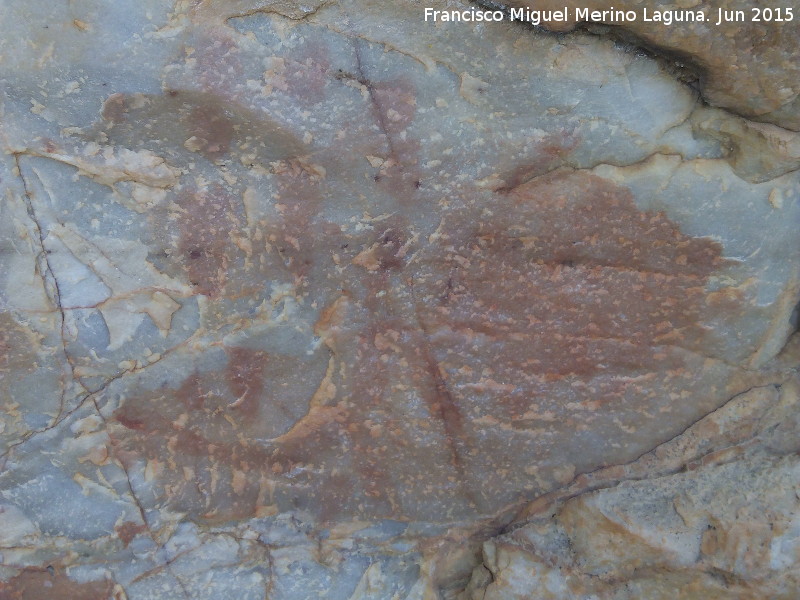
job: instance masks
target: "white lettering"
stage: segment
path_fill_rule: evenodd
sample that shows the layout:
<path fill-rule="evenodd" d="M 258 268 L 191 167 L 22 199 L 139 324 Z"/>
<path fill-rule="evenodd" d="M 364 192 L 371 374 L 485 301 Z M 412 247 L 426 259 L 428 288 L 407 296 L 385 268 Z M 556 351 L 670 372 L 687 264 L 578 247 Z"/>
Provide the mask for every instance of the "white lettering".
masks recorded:
<path fill-rule="evenodd" d="M 587 8 L 575 8 L 575 15 L 577 21 L 592 21 L 609 23 L 626 22 L 634 22 L 638 19 L 636 12 L 632 10 L 619 10 L 612 7 L 607 10 L 593 10 L 591 11 Z"/>
<path fill-rule="evenodd" d="M 472 8 L 468 10 L 455 10 L 445 11 L 435 10 L 431 8 L 424 8 L 424 19 L 427 23 L 428 21 L 439 22 L 485 22 L 492 21 L 499 22 L 504 20 L 505 15 L 501 10 L 493 11 L 485 11 Z"/>

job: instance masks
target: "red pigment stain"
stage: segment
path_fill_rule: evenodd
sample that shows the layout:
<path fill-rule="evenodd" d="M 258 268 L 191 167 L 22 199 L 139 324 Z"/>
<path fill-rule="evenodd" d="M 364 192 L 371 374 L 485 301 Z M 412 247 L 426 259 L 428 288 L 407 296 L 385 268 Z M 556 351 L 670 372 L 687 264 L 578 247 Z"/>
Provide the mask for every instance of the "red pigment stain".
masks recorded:
<path fill-rule="evenodd" d="M 235 91 L 242 81 L 243 69 L 239 60 L 239 49 L 235 42 L 228 34 L 221 30 L 215 30 L 207 35 L 203 35 L 194 41 L 194 52 L 192 56 L 196 61 L 194 78 L 199 82 L 204 90 L 229 99 L 236 99 Z"/>
<path fill-rule="evenodd" d="M 66 576 L 61 569 L 28 567 L 6 582 L 0 582 L 0 600 L 51 600 L 55 598 L 66 600 L 109 600 L 114 584 L 108 580 L 79 583 Z"/>
<path fill-rule="evenodd" d="M 242 252 L 232 241 L 232 234 L 238 233 L 242 225 L 239 206 L 235 207 L 233 197 L 217 184 L 212 184 L 207 191 L 185 191 L 179 194 L 176 202 L 183 209 L 179 216 L 180 239 L 178 246 L 182 264 L 196 293 L 212 297 L 222 294 L 227 284 L 232 261 Z"/>
<path fill-rule="evenodd" d="M 101 114 L 103 119 L 113 124 L 118 124 L 123 123 L 126 119 L 128 109 L 125 95 L 121 93 L 116 93 L 107 98 L 103 105 Z"/>
<path fill-rule="evenodd" d="M 235 400 L 233 406 L 242 417 L 250 419 L 256 416 L 259 410 L 259 401 L 264 395 L 264 384 L 263 380 L 265 367 L 269 357 L 266 352 L 241 348 L 232 348 L 227 350 L 229 358 L 225 374 L 229 388 Z"/>
<path fill-rule="evenodd" d="M 294 51 L 291 59 L 286 58 L 286 67 L 282 75 L 285 79 L 287 92 L 304 106 L 314 106 L 325 99 L 325 88 L 330 80 L 330 62 L 328 58 L 330 51 L 326 45 L 316 42 L 310 42 Z"/>
<path fill-rule="evenodd" d="M 190 133 L 195 138 L 201 153 L 210 159 L 218 158 L 228 153 L 234 132 L 233 122 L 226 114 L 221 105 L 208 103 L 194 107 L 190 112 L 188 120 Z"/>
<path fill-rule="evenodd" d="M 324 181 L 320 173 L 316 172 L 314 165 L 296 160 L 290 160 L 281 164 L 276 175 L 277 189 L 275 201 L 278 212 L 277 218 L 268 224 L 264 230 L 268 240 L 279 254 L 288 270 L 298 280 L 306 276 L 314 262 L 314 250 L 318 243 L 313 233 L 319 227 L 324 227 L 325 223 L 314 223 L 323 205 Z"/>
<path fill-rule="evenodd" d="M 214 521 L 219 513 L 224 513 L 224 520 L 253 515 L 258 489 L 246 475 L 253 465 L 263 464 L 268 457 L 256 444 L 236 441 L 240 433 L 249 437 L 242 415 L 227 409 L 230 403 L 231 390 L 219 382 L 195 374 L 188 377 L 166 405 L 160 405 L 155 398 L 141 398 L 127 403 L 115 413 L 114 419 L 128 429 L 116 430 L 111 436 L 114 453 L 124 465 L 131 468 L 140 457 L 162 468 L 161 474 L 169 483 L 159 501 L 190 513 L 196 518 Z M 246 484 L 238 493 L 234 492 L 235 471 L 239 471 Z"/>
<path fill-rule="evenodd" d="M 419 186 L 418 163 L 419 141 L 408 134 L 408 128 L 412 125 L 416 110 L 416 88 L 409 82 L 399 79 L 388 82 L 367 83 L 377 124 L 385 137 L 388 148 L 388 159 L 376 177 L 376 181 L 390 192 L 401 198 L 416 190 Z"/>
<path fill-rule="evenodd" d="M 112 432 L 117 456 L 129 465 L 144 457 L 161 465 L 154 471 L 164 491 L 162 501 L 199 519 L 215 521 L 253 516 L 264 505 L 308 510 L 324 521 L 355 517 L 438 518 L 445 505 L 454 517 L 491 511 L 522 493 L 529 479 L 519 467 L 571 452 L 576 433 L 600 417 L 625 419 L 655 411 L 664 398 L 702 384 L 705 355 L 713 355 L 703 323 L 710 312 L 736 310 L 739 300 L 709 302 L 708 277 L 725 264 L 716 241 L 687 236 L 663 214 L 638 210 L 628 189 L 585 173 L 561 172 L 531 180 L 492 197 L 492 213 L 485 212 L 486 198 L 463 198 L 443 211 L 436 237 L 416 243 L 403 216 L 397 214 L 359 237 L 360 258 L 336 266 L 330 258 L 331 247 L 308 242 L 309 232 L 320 229 L 322 181 L 299 163 L 279 174 L 277 201 L 281 218 L 267 229 L 292 272 L 300 279 L 313 267 L 334 293 L 314 330 L 330 351 L 332 365 L 322 399 L 307 412 L 291 412 L 311 402 L 312 390 L 303 399 L 283 391 L 297 385 L 305 367 L 299 360 L 247 349 L 227 349 L 227 363 L 221 371 L 189 376 L 180 387 L 130 399 L 114 414 L 119 426 Z M 208 294 L 224 287 L 225 228 L 219 228 L 232 211 L 224 199 L 214 208 L 186 197 L 181 249 L 212 247 L 211 258 L 196 267 L 213 285 Z M 548 447 L 530 432 L 542 429 L 545 421 Z M 278 432 L 268 429 L 275 420 L 288 423 Z M 543 465 L 543 481 L 556 481 Z M 398 203 L 413 197 L 398 193 Z M 385 126 L 394 136 L 401 128 Z"/>
<path fill-rule="evenodd" d="M 493 416 L 518 417 L 528 409 L 537 395 L 553 396 L 550 384 L 569 377 L 587 381 L 607 373 L 619 375 L 667 368 L 656 349 L 660 345 L 701 349 L 705 331 L 700 322 L 705 302 L 707 277 L 722 264 L 719 245 L 712 240 L 686 237 L 663 214 L 640 212 L 628 191 L 599 178 L 581 174 L 555 174 L 518 187 L 494 211 L 498 217 L 488 221 L 474 220 L 468 213 L 445 226 L 443 243 L 448 251 L 426 253 L 418 287 L 420 295 L 432 300 L 421 304 L 421 317 L 429 330 L 438 331 L 437 354 L 448 365 L 463 394 L 470 389 L 487 389 L 500 381 L 508 388 Z M 485 361 L 494 368 L 495 377 L 463 376 L 456 349 L 470 347 L 472 340 L 482 340 Z M 604 384 L 604 403 L 624 395 Z"/>
<path fill-rule="evenodd" d="M 138 535 L 147 531 L 147 527 L 142 524 L 138 524 L 130 521 L 126 521 L 114 528 L 118 537 L 123 544 L 123 546 L 127 548 L 131 541 Z"/>
<path fill-rule="evenodd" d="M 309 399 L 287 390 L 280 384 L 288 379 L 298 379 L 296 386 L 302 386 L 301 381 L 311 379 L 310 390 L 321 375 L 298 359 L 245 348 L 226 348 L 227 362 L 221 370 L 191 374 L 175 389 L 162 389 L 138 395 L 115 412 L 113 420 L 117 423 L 110 433 L 114 455 L 128 468 L 133 468 L 143 458 L 165 484 L 158 502 L 188 513 L 194 518 L 212 522 L 220 522 L 254 515 L 260 506 L 268 505 L 268 481 L 272 474 L 274 448 L 263 441 L 280 434 L 301 416 L 303 402 Z"/>
<path fill-rule="evenodd" d="M 563 164 L 565 159 L 578 145 L 580 138 L 571 132 L 549 133 L 537 146 L 536 155 L 533 160 L 514 169 L 503 177 L 504 184 L 494 191 L 505 193 L 517 188 L 529 180 L 544 174 Z"/>

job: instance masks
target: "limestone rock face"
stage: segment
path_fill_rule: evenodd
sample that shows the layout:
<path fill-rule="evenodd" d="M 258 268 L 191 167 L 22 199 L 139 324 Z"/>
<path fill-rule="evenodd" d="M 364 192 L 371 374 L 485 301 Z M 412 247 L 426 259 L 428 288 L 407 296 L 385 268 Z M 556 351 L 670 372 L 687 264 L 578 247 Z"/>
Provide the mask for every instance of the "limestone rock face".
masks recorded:
<path fill-rule="evenodd" d="M 426 22 L 419 3 L 229 1 L 47 4 L 37 1 L 5 7 L 0 27 L 0 190 L 0 598 L 519 598 L 796 597 L 798 562 L 797 302 L 800 297 L 800 141 L 794 108 L 797 54 L 789 45 L 747 53 L 742 39 L 719 32 L 731 57 L 723 69 L 710 62 L 701 92 L 679 80 L 669 62 L 592 33 L 547 34 L 515 23 Z M 699 62 L 709 61 L 721 42 L 687 25 L 676 43 Z M 789 23 L 769 26 L 773 36 L 797 42 Z M 474 5 L 432 2 L 438 11 L 475 9 Z"/>
<path fill-rule="evenodd" d="M 800 18 L 796 13 L 798 6 L 791 2 L 783 1 L 768 5 L 741 0 L 680 1 L 658 0 L 649 3 L 638 0 L 589 0 L 585 2 L 554 0 L 511 0 L 496 5 L 542 11 L 532 17 L 534 21 L 542 20 L 541 25 L 554 31 L 568 31 L 579 25 L 609 25 L 621 37 L 667 53 L 680 65 L 689 68 L 708 102 L 757 120 L 776 124 L 795 131 L 800 130 L 800 90 L 797 55 L 800 45 Z M 552 12 L 567 8 L 562 20 L 554 21 Z"/>
<path fill-rule="evenodd" d="M 758 388 L 742 394 L 651 454 L 621 469 L 614 467 L 594 473 L 552 498 L 540 500 L 512 532 L 483 544 L 483 562 L 474 572 L 466 598 L 492 598 L 794 598 L 800 586 L 797 571 L 800 510 L 797 487 L 800 466 L 796 454 L 800 441 L 797 431 L 798 382 Z"/>

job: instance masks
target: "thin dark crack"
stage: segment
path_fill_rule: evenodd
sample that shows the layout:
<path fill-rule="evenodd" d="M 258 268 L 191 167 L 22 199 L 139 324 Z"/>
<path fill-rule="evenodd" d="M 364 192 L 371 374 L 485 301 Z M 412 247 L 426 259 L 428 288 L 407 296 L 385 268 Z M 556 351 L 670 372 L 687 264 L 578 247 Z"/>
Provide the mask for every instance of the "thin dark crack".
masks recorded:
<path fill-rule="evenodd" d="M 699 456 L 684 460 L 677 465 L 641 475 L 634 475 L 586 486 L 576 491 L 559 495 L 560 491 L 569 489 L 580 477 L 589 477 L 595 474 L 614 467 L 631 467 L 648 455 L 654 455 L 661 448 L 665 447 L 686 434 L 699 423 L 721 410 L 737 399 L 755 390 L 760 389 L 774 388 L 780 390 L 783 384 L 778 382 L 765 385 L 753 386 L 731 397 L 720 406 L 698 418 L 673 436 L 630 460 L 623 463 L 603 465 L 591 470 L 577 474 L 567 483 L 541 496 L 551 498 L 548 504 L 558 504 L 589 493 L 607 489 L 612 489 L 626 482 L 643 481 L 665 477 L 677 474 L 685 470 L 687 466 L 701 464 L 704 458 L 718 452 L 728 449 L 747 445 L 763 434 L 758 427 L 753 435 L 732 445 L 721 448 L 713 448 Z M 507 526 L 503 528 L 499 535 L 505 535 L 527 525 L 532 520 L 526 518 L 522 519 L 514 518 Z M 523 502 L 519 512 L 523 511 L 537 498 Z"/>
<path fill-rule="evenodd" d="M 260 539 L 255 539 L 256 543 L 263 547 L 267 558 L 269 570 L 269 578 L 265 581 L 264 592 L 264 600 L 270 600 L 270 599 L 275 587 L 275 570 L 276 570 L 274 558 L 271 547 Z"/>
<path fill-rule="evenodd" d="M 646 57 L 656 62 L 669 75 L 677 81 L 699 95 L 703 103 L 733 116 L 757 123 L 768 123 L 792 132 L 797 131 L 782 124 L 773 114 L 797 100 L 797 96 L 783 104 L 780 108 L 761 115 L 752 107 L 748 108 L 744 100 L 738 101 L 739 106 L 714 104 L 709 99 L 706 87 L 710 77 L 710 73 L 701 56 L 694 55 L 677 46 L 673 47 L 649 40 L 625 26 L 612 23 L 586 22 L 576 23 L 571 31 L 553 31 L 541 25 L 534 25 L 528 22 L 516 20 L 512 24 L 540 35 L 560 40 L 577 35 L 588 35 L 613 42 L 617 48 L 624 52 Z M 476 4 L 486 9 L 503 12 L 508 20 L 510 8 L 507 2 L 499 2 L 495 0 L 471 0 Z"/>
<path fill-rule="evenodd" d="M 276 568 L 273 553 L 273 549 L 292 548 L 296 548 L 296 544 L 269 544 L 263 541 L 260 536 L 253 538 L 237 535 L 233 532 L 229 531 L 211 532 L 210 535 L 216 535 L 231 538 L 241 543 L 254 544 L 263 549 L 264 554 L 267 560 L 267 565 L 269 569 L 269 577 L 264 580 L 264 600 L 270 600 L 276 584 L 275 577 Z M 251 557 L 250 560 L 258 564 L 258 560 Z"/>
<path fill-rule="evenodd" d="M 265 580 L 264 589 L 264 600 L 270 600 L 273 591 L 275 586 L 274 569 L 274 560 L 272 556 L 271 552 L 267 551 L 267 556 L 269 568 L 269 577 Z"/>
<path fill-rule="evenodd" d="M 659 157 L 668 158 L 678 158 L 682 163 L 692 162 L 696 159 L 686 159 L 682 154 L 675 152 L 665 152 L 661 150 L 656 150 L 635 161 L 627 163 L 620 163 L 605 159 L 595 163 L 582 166 L 559 164 L 524 179 L 512 186 L 493 190 L 504 195 L 510 194 L 517 189 L 530 183 L 560 172 L 590 172 L 600 167 L 611 167 L 619 169 L 627 169 L 633 167 L 647 167 L 648 163 Z M 717 159 L 723 161 L 725 159 Z"/>
<path fill-rule="evenodd" d="M 480 600 L 484 600 L 488 589 L 488 586 L 492 584 L 496 581 L 496 575 L 495 571 L 491 568 L 487 561 L 487 556 L 485 552 L 481 549 L 481 561 L 478 566 L 484 569 L 488 575 L 488 581 L 486 585 L 483 590 L 483 593 Z"/>
<path fill-rule="evenodd" d="M 66 319 L 61 299 L 61 292 L 58 280 L 50 262 L 48 252 L 45 247 L 45 236 L 33 205 L 32 194 L 24 175 L 20 162 L 20 153 L 13 153 L 15 166 L 23 188 L 23 199 L 28 216 L 33 223 L 39 248 L 36 258 L 36 267 L 42 279 L 45 292 L 49 300 L 58 311 L 60 318 L 59 328 L 63 354 L 70 371 L 72 381 L 80 383 L 75 374 L 75 367 L 68 352 L 66 338 Z M 53 421 L 58 423 L 65 409 L 65 401 L 67 384 L 62 379 L 62 388 L 59 400 L 59 410 Z"/>
<path fill-rule="evenodd" d="M 800 333 L 800 301 L 798 301 L 791 313 L 789 320 L 792 327 L 792 334 Z M 792 336 L 793 335 L 788 336 L 786 344 L 784 344 L 784 348 L 787 345 Z"/>
<path fill-rule="evenodd" d="M 442 369 L 432 351 L 429 332 L 420 314 L 412 277 L 408 282 L 417 327 L 422 339 L 419 347 L 428 373 L 435 392 L 433 400 L 429 405 L 432 415 L 439 419 L 442 425 L 444 435 L 451 457 L 452 464 L 457 474 L 458 480 L 466 498 L 477 508 L 478 504 L 468 484 L 468 476 L 458 441 L 464 439 L 463 417 L 456 401 L 453 397 L 448 386 Z"/>
<path fill-rule="evenodd" d="M 58 419 L 54 421 L 46 427 L 30 431 L 19 441 L 12 444 L 0 455 L 0 473 L 4 472 L 8 458 L 13 450 L 21 446 L 31 440 L 31 439 L 56 428 L 85 406 L 89 401 L 95 401 L 97 395 L 101 394 L 110 384 L 131 372 L 130 369 L 121 372 L 107 379 L 101 386 L 94 390 L 89 391 L 78 402 L 73 408 L 61 413 Z"/>
<path fill-rule="evenodd" d="M 288 19 L 292 21 L 305 21 L 316 14 L 323 9 L 337 3 L 333 1 L 323 2 L 299 16 L 294 16 L 281 12 L 270 7 L 258 7 L 251 10 L 234 14 L 224 17 L 227 24 L 231 19 L 244 18 L 258 14 L 271 14 Z M 302 8 L 300 10 L 306 10 Z"/>
<path fill-rule="evenodd" d="M 125 476 L 128 491 L 132 500 L 138 511 L 143 524 L 147 531 L 148 535 L 158 550 L 155 554 L 163 548 L 163 544 L 160 544 L 149 520 L 146 511 L 134 489 L 128 468 L 125 463 L 121 458 L 115 456 L 117 463 Z M 164 561 L 164 567 L 177 582 L 182 591 L 185 598 L 189 600 L 190 597 L 184 583 L 181 579 L 171 568 L 171 563 L 182 554 L 180 553 L 172 558 Z M 108 432 L 108 423 L 97 402 L 96 398 L 92 398 L 92 403 L 97 414 Z"/>
<path fill-rule="evenodd" d="M 695 103 L 685 116 L 685 117 L 678 122 L 670 126 L 661 133 L 659 137 L 663 139 L 666 135 L 688 123 L 698 109 L 704 106 L 704 104 L 698 93 L 695 97 Z M 627 75 L 627 67 L 626 69 L 626 77 Z"/>
<path fill-rule="evenodd" d="M 357 81 L 366 87 L 377 123 L 386 140 L 390 157 L 395 157 L 395 150 L 392 136 L 389 131 L 388 125 L 384 108 L 379 98 L 377 97 L 374 85 L 365 75 L 362 54 L 363 41 L 357 38 L 354 42 L 354 47 L 356 63 Z"/>
<path fill-rule="evenodd" d="M 170 355 L 191 343 L 195 338 L 194 334 L 182 342 L 166 350 L 160 354 L 158 359 L 141 366 L 134 366 L 124 370 L 106 379 L 100 386 L 93 390 L 89 390 L 79 399 L 74 407 L 62 413 L 59 418 L 43 428 L 30 431 L 25 434 L 21 440 L 10 445 L 0 455 L 0 473 L 4 471 L 8 456 L 15 449 L 31 440 L 32 438 L 56 428 L 97 396 L 107 389 L 112 383 L 130 374 L 138 374 L 145 370 L 162 361 Z"/>

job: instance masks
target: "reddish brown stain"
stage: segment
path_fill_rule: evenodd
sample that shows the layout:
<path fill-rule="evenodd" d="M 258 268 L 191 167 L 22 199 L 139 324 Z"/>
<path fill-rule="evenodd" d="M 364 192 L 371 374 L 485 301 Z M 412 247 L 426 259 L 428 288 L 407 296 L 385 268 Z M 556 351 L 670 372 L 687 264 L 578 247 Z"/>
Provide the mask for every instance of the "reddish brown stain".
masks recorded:
<path fill-rule="evenodd" d="M 536 148 L 536 154 L 533 160 L 514 169 L 502 177 L 503 185 L 495 190 L 498 192 L 506 193 L 517 188 L 521 185 L 535 177 L 540 176 L 563 164 L 565 159 L 578 145 L 580 140 L 573 132 L 561 132 L 548 134 Z"/>
<path fill-rule="evenodd" d="M 280 75 L 286 79 L 287 92 L 296 99 L 304 106 L 314 106 L 325 99 L 325 89 L 331 79 L 330 70 L 330 49 L 324 44 L 314 41 L 309 41 L 301 47 L 294 50 L 292 59 L 287 59 L 286 70 Z M 282 87 L 281 83 L 277 82 L 278 87 Z"/>
<path fill-rule="evenodd" d="M 225 290 L 232 263 L 241 254 L 241 250 L 233 243 L 232 237 L 241 227 L 241 206 L 235 206 L 233 197 L 217 184 L 212 184 L 207 190 L 201 191 L 186 190 L 178 195 L 177 203 L 182 210 L 179 216 L 180 238 L 178 248 L 181 258 L 181 264 L 187 273 L 189 281 L 197 293 L 213 297 L 220 295 Z M 241 205 L 240 199 L 235 203 Z"/>
<path fill-rule="evenodd" d="M 132 421 L 145 424 L 140 429 L 112 430 L 111 438 L 115 456 L 131 469 L 137 459 L 146 459 L 149 464 L 159 465 L 166 488 L 158 501 L 189 513 L 195 518 L 216 522 L 253 516 L 259 489 L 258 478 L 246 475 L 255 464 L 263 468 L 268 462 L 268 455 L 254 443 L 237 441 L 240 435 L 257 435 L 257 429 L 250 428 L 241 416 L 228 410 L 230 391 L 218 381 L 195 374 L 188 378 L 166 403 L 163 395 L 140 398 L 126 404 L 114 414 L 114 419 L 123 425 Z M 242 487 L 235 489 L 234 481 Z M 243 475 L 234 476 L 237 470 Z"/>
<path fill-rule="evenodd" d="M 391 289 L 384 275 L 379 273 L 374 276 L 377 285 L 364 305 L 338 317 L 346 326 L 340 331 L 335 327 L 331 342 L 335 355 L 344 363 L 346 371 L 336 382 L 347 408 L 339 417 L 280 445 L 275 456 L 290 464 L 316 465 L 338 461 L 343 448 L 347 448 L 346 468 L 317 474 L 313 509 L 321 520 L 335 520 L 346 517 L 357 503 L 357 513 L 403 517 L 409 495 L 431 495 L 431 485 L 439 490 L 432 494 L 465 495 L 470 503 L 472 494 L 465 491 L 464 455 L 469 449 L 464 436 L 463 415 L 430 351 L 428 341 L 411 314 L 399 315 L 403 310 L 385 295 L 375 294 L 383 284 L 384 291 Z M 397 402 L 398 389 L 411 386 L 422 405 L 420 414 L 412 417 L 407 414 L 408 407 Z M 418 441 L 419 429 L 428 430 L 437 441 L 433 447 Z M 400 465 L 416 465 L 412 479 L 398 475 Z"/>
<path fill-rule="evenodd" d="M 189 130 L 199 148 L 201 153 L 211 160 L 220 157 L 229 152 L 234 133 L 234 124 L 220 104 L 208 103 L 193 108 L 188 116 Z"/>
<path fill-rule="evenodd" d="M 380 271 L 388 271 L 401 269 L 405 263 L 404 247 L 408 240 L 404 232 L 395 228 L 391 228 L 386 230 L 379 236 L 374 245 L 374 253 L 377 266 Z"/>
<path fill-rule="evenodd" d="M 192 43 L 195 73 L 193 77 L 200 83 L 205 91 L 211 92 L 225 98 L 234 99 L 234 91 L 240 82 L 243 71 L 239 58 L 240 51 L 236 43 L 227 32 L 221 29 L 216 29 L 195 38 Z"/>
<path fill-rule="evenodd" d="M 280 164 L 276 178 L 277 192 L 274 198 L 278 211 L 277 218 L 272 220 L 265 228 L 265 234 L 271 245 L 278 254 L 285 268 L 299 281 L 303 280 L 316 263 L 315 256 L 320 246 L 326 244 L 326 239 L 315 234 L 318 228 L 327 229 L 329 233 L 336 233 L 336 229 L 330 227 L 327 223 L 318 220 L 318 215 L 322 211 L 325 183 L 321 174 L 316 171 L 313 163 L 293 159 Z"/>
<path fill-rule="evenodd" d="M 277 176 L 278 190 L 276 200 L 279 205 L 279 210 L 282 224 L 286 230 L 284 237 L 287 241 L 291 238 L 295 240 L 292 246 L 300 245 L 298 241 L 307 236 L 311 222 L 321 209 L 323 183 L 321 177 L 313 171 L 313 166 L 293 159 L 280 166 Z"/>
<path fill-rule="evenodd" d="M 52 139 L 48 138 L 43 138 L 42 140 L 45 151 L 49 153 L 54 153 L 59 151 L 59 147 Z"/>
<path fill-rule="evenodd" d="M 389 81 L 372 83 L 368 82 L 369 91 L 373 98 L 378 119 L 381 123 L 381 127 L 386 133 L 394 138 L 398 136 L 412 124 L 416 111 L 416 87 L 411 83 L 402 79 L 396 79 Z"/>
<path fill-rule="evenodd" d="M 64 600 L 109 600 L 113 589 L 113 582 L 107 580 L 84 583 L 79 583 L 69 578 L 59 569 L 30 567 L 5 582 L 0 582 L 0 600 L 51 600 L 55 599 Z"/>
<path fill-rule="evenodd" d="M 139 524 L 129 521 L 127 521 L 116 527 L 115 526 L 115 531 L 118 537 L 122 542 L 124 547 L 127 547 L 134 538 L 141 533 L 147 531 L 147 527 L 143 524 Z"/>
<path fill-rule="evenodd" d="M 9 313 L 0 312 L 0 396 L 10 399 L 13 395 L 7 386 L 11 385 L 12 379 L 16 379 L 31 372 L 36 368 L 39 359 L 35 352 L 35 347 L 24 327 L 18 323 Z M 15 377 L 9 377 L 9 373 L 14 373 Z"/>
<path fill-rule="evenodd" d="M 117 93 L 108 97 L 105 101 L 103 105 L 101 114 L 103 119 L 113 124 L 118 124 L 123 123 L 126 119 L 128 109 L 125 94 Z"/>
<path fill-rule="evenodd" d="M 566 378 L 590 379 L 608 374 L 624 374 L 665 368 L 656 349 L 659 345 L 697 347 L 706 333 L 700 323 L 705 304 L 705 279 L 722 264 L 719 245 L 710 240 L 686 237 L 664 215 L 638 211 L 628 191 L 588 174 L 555 174 L 516 188 L 494 211 L 501 216 L 488 222 L 455 219 L 444 229 L 450 252 L 427 254 L 419 295 L 440 301 L 421 303 L 421 318 L 431 330 L 447 332 L 441 341 L 457 348 L 469 346 L 469 338 L 476 335 L 498 340 L 498 345 L 489 345 L 486 360 L 497 372 L 491 381 L 508 387 L 502 404 L 493 408 L 493 415 L 517 419 L 533 404 L 534 392 L 553 397 L 547 387 Z M 443 345 L 436 351 L 454 372 L 464 361 Z M 457 388 L 493 385 L 476 377 L 454 376 Z M 603 403 L 624 396 L 622 389 L 612 393 L 611 381 L 601 381 Z M 446 280 L 437 275 L 443 271 L 449 274 Z"/>
<path fill-rule="evenodd" d="M 133 396 L 114 413 L 110 434 L 114 456 L 129 468 L 133 468 L 144 458 L 158 476 L 162 494 L 157 501 L 204 521 L 217 522 L 253 516 L 259 505 L 267 505 L 265 477 L 272 478 L 276 472 L 293 469 L 293 465 L 275 466 L 274 446 L 264 441 L 280 434 L 298 419 L 321 375 L 317 368 L 308 369 L 299 359 L 242 348 L 226 348 L 227 362 L 217 370 L 191 373 L 176 389 L 164 388 Z M 305 398 L 281 385 L 288 379 L 297 379 L 295 386 L 308 388 Z"/>
<path fill-rule="evenodd" d="M 116 415 L 117 420 L 124 426 L 129 429 L 140 430 L 144 430 L 148 425 L 145 418 L 150 415 L 145 414 L 137 417 L 131 408 Z"/>
<path fill-rule="evenodd" d="M 412 125 L 416 111 L 416 89 L 413 84 L 402 79 L 374 83 L 367 82 L 376 122 L 385 138 L 388 149 L 388 160 L 377 176 L 376 182 L 393 194 L 402 202 L 404 198 L 409 197 L 420 187 L 419 162 L 419 141 L 408 133 L 408 128 Z"/>
<path fill-rule="evenodd" d="M 306 301 L 327 298 L 315 331 L 331 352 L 330 393 L 307 415 L 292 411 L 310 400 L 323 374 L 301 400 L 282 391 L 296 387 L 305 367 L 299 360 L 242 348 L 228 348 L 220 371 L 191 374 L 178 389 L 131 399 L 116 413 L 115 453 L 130 464 L 141 456 L 159 462 L 165 504 L 212 522 L 253 515 L 260 504 L 271 503 L 283 510 L 307 509 L 323 521 L 350 517 L 427 518 L 446 504 L 454 518 L 497 508 L 531 480 L 518 468 L 521 460 L 546 461 L 570 452 L 577 432 L 598 420 L 641 418 L 658 408 L 659 397 L 701 385 L 704 356 L 714 354 L 703 322 L 721 306 L 705 289 L 709 276 L 725 264 L 717 242 L 687 236 L 663 214 L 638 210 L 628 189 L 583 172 L 560 172 L 537 178 L 486 199 L 465 197 L 443 209 L 436 237 L 417 239 L 401 208 L 375 228 L 347 236 L 321 219 L 327 185 L 310 164 L 288 161 L 276 177 L 277 216 L 261 231 L 300 289 L 313 273 L 323 290 Z M 235 254 L 220 223 L 241 223 L 236 206 L 211 194 L 205 199 L 184 198 L 181 245 L 186 261 L 200 261 L 193 277 L 202 272 L 212 298 L 230 287 L 226 277 L 257 273 L 230 269 Z M 399 208 L 418 192 L 394 188 Z M 286 428 L 270 430 L 270 423 L 284 419 Z M 334 262 L 333 252 L 352 257 Z"/>
<path fill-rule="evenodd" d="M 264 372 L 268 356 L 266 352 L 236 347 L 226 350 L 229 357 L 225 375 L 229 388 L 233 395 L 236 410 L 245 418 L 253 418 L 258 412 L 260 399 L 264 393 Z"/>

